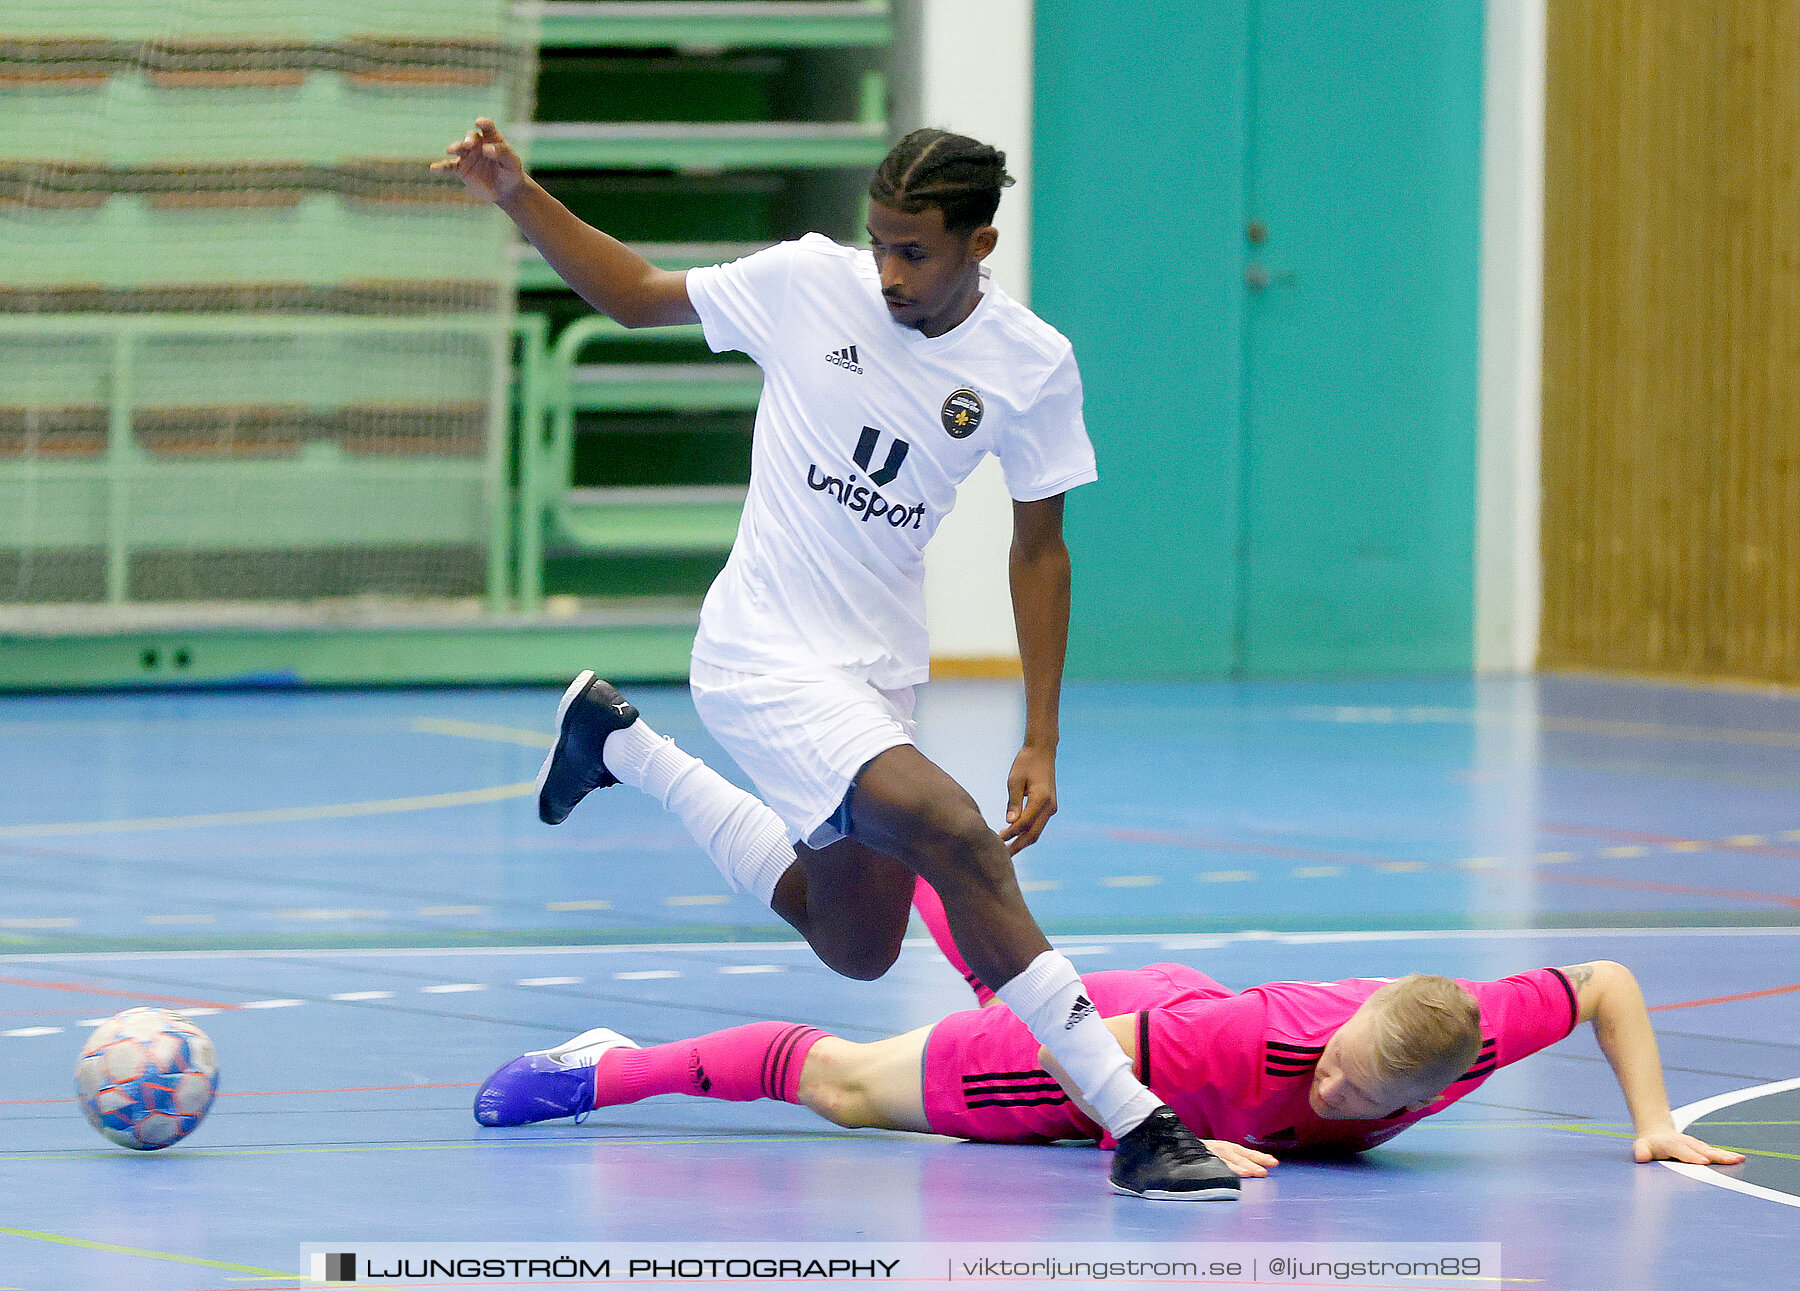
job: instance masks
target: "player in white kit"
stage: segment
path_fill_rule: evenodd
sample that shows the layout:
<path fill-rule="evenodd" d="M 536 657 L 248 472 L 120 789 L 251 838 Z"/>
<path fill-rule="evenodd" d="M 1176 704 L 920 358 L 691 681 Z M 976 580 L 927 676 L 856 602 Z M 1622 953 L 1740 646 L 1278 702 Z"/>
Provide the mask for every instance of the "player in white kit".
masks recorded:
<path fill-rule="evenodd" d="M 918 877 L 940 894 L 955 941 L 970 967 L 1045 1045 L 1118 1142 L 1110 1175 L 1114 1190 L 1157 1199 L 1234 1199 L 1238 1180 L 1135 1076 L 1066 957 L 1051 948 L 1024 903 L 1010 856 L 1036 840 L 1055 808 L 1054 765 L 1071 574 L 1062 534 L 1063 493 L 1097 477 L 1083 418 L 1080 377 L 1068 341 L 985 278 L 981 264 L 998 239 L 991 223 L 1006 177 L 1002 153 L 963 136 L 923 129 L 899 142 L 872 179 L 868 251 L 809 235 L 722 266 L 665 272 L 576 217 L 528 177 L 492 122 L 483 118 L 434 168 L 456 171 L 471 191 L 499 205 L 569 284 L 597 309 L 629 327 L 700 323 L 711 349 L 744 351 L 764 369 L 748 496 L 731 557 L 706 598 L 692 659 L 692 699 L 707 727 L 756 782 L 762 800 L 739 789 L 652 731 L 616 689 L 584 672 L 558 707 L 558 740 L 539 777 L 540 818 L 558 824 L 589 790 L 622 781 L 652 794 L 679 816 L 735 889 L 754 893 L 802 933 L 827 965 L 852 978 L 878 978 L 897 958 Z M 996 835 L 966 791 L 913 745 L 913 687 L 928 679 L 922 549 L 954 502 L 956 487 L 989 452 L 999 457 L 1015 509 L 1009 572 L 1028 704 L 1025 742 L 1011 769 L 1006 830 Z M 518 1060 L 530 1066 L 582 1060 L 550 1050 Z M 504 1068 L 481 1097 L 505 1095 Z"/>

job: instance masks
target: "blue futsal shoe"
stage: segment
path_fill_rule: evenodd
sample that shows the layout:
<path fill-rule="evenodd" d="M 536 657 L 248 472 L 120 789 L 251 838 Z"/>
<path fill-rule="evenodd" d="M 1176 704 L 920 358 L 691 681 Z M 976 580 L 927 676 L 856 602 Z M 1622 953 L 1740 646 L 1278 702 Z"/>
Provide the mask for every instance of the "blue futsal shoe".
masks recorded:
<path fill-rule="evenodd" d="M 584 670 L 569 687 L 560 701 L 557 716 L 558 736 L 537 777 L 538 816 L 545 824 L 560 824 L 589 791 L 619 783 L 603 764 L 602 749 L 607 736 L 638 721 L 639 713 L 614 686 Z"/>
<path fill-rule="evenodd" d="M 605 1027 L 585 1032 L 555 1048 L 525 1053 L 494 1072 L 481 1087 L 474 1102 L 474 1118 L 483 1126 L 514 1126 L 573 1116 L 578 1124 L 593 1108 L 595 1093 L 595 1068 L 602 1054 L 616 1048 L 640 1048 L 635 1042 Z"/>

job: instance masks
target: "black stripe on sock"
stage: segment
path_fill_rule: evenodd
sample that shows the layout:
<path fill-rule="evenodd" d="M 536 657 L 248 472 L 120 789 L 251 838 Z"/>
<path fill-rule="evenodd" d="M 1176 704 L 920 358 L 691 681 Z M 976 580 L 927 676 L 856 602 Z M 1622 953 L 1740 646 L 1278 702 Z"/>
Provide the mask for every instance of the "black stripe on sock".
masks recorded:
<path fill-rule="evenodd" d="M 973 1083 L 1002 1079 L 1041 1079 L 1049 1077 L 1044 1068 L 1020 1071 L 993 1072 L 961 1077 L 965 1085 Z"/>
<path fill-rule="evenodd" d="M 785 1088 L 793 1054 L 800 1042 L 816 1029 L 805 1025 L 796 1025 L 780 1035 L 770 1047 L 769 1053 L 765 1060 L 765 1069 L 773 1080 L 765 1080 L 765 1092 L 767 1097 L 779 1101 L 785 1101 L 781 1092 Z"/>
<path fill-rule="evenodd" d="M 761 1072 L 761 1086 L 764 1097 L 778 1100 L 776 1072 L 785 1045 L 790 1043 L 796 1030 L 805 1029 L 797 1024 L 783 1031 L 769 1044 L 764 1053 Z"/>

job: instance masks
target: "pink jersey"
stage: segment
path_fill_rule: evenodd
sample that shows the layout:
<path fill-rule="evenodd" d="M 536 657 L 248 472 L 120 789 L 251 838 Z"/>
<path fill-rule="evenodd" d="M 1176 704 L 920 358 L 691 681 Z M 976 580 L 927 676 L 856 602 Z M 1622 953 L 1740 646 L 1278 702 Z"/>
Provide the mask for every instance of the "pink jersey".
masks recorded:
<path fill-rule="evenodd" d="M 1386 979 L 1352 979 L 1335 983 L 1278 982 L 1235 993 L 1187 966 L 1166 964 L 1135 971 L 1099 973 L 1082 978 L 1104 1017 L 1137 1013 L 1140 1078 L 1200 1135 L 1255 1146 L 1279 1155 L 1354 1152 L 1378 1145 L 1427 1115 L 1435 1114 L 1480 1086 L 1492 1072 L 1563 1038 L 1576 1024 L 1574 991 L 1558 969 L 1537 969 L 1493 982 L 1461 981 L 1480 1005 L 1483 1038 L 1477 1061 L 1427 1109 L 1372 1121 L 1326 1121 L 1313 1114 L 1307 1097 L 1314 1066 L 1330 1037 Z M 927 1041 L 925 1064 L 925 1108 L 930 1125 L 940 1133 L 986 1141 L 1038 1142 L 1102 1136 L 1037 1063 L 1038 1044 L 1023 1023 L 1002 1007 L 958 1013 L 938 1024 Z"/>

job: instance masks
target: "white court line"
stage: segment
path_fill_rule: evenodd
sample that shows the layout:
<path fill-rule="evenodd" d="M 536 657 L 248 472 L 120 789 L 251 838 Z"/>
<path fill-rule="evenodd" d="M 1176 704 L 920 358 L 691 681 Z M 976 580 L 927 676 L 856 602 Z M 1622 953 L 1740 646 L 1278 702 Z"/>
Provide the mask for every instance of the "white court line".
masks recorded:
<path fill-rule="evenodd" d="M 674 970 L 639 970 L 618 972 L 613 974 L 615 980 L 621 980 L 630 981 L 675 978 L 682 976 L 681 972 Z"/>
<path fill-rule="evenodd" d="M 449 983 L 443 984 L 428 985 L 420 988 L 421 993 L 441 994 L 462 993 L 480 991 L 486 989 L 485 983 Z"/>
<path fill-rule="evenodd" d="M 579 977 L 567 976 L 553 976 L 518 979 L 517 985 L 527 987 L 540 987 L 582 984 L 583 979 Z"/>
<path fill-rule="evenodd" d="M 237 1005 L 241 1009 L 272 1009 L 302 1006 L 307 1003 L 304 999 L 274 999 L 248 1002 Z M 181 1012 L 188 1013 L 187 1009 Z"/>
<path fill-rule="evenodd" d="M 748 965 L 725 965 L 718 968 L 719 973 L 725 975 L 736 975 L 777 973 L 785 971 L 784 966 L 768 964 L 752 964 Z"/>
<path fill-rule="evenodd" d="M 1800 1078 L 1754 1086 L 1705 1099 L 1674 1110 L 1672 1115 L 1676 1129 L 1685 1132 L 1691 1123 L 1716 1110 L 1758 1097 L 1800 1089 Z M 1658 1163 L 1686 1177 L 1790 1206 L 1800 1207 L 1800 1197 L 1743 1181 L 1721 1173 L 1715 1168 L 1665 1160 Z"/>
<path fill-rule="evenodd" d="M 1106 934 L 1112 944 L 1150 944 L 1169 949 L 1187 948 L 1188 941 L 1208 947 L 1229 942 L 1254 941 L 1312 944 L 1335 942 L 1442 940 L 1446 941 L 1581 938 L 1627 939 L 1653 937 L 1800 937 L 1800 926 L 1633 928 L 1601 927 L 1278 932 L 1263 930 L 1201 934 Z M 309 948 L 303 952 L 311 958 L 411 958 L 450 955 L 466 957 L 525 954 L 547 956 L 717 952 L 755 950 L 757 954 L 812 950 L 805 941 L 637 943 L 564 946 L 401 947 Z M 0 953 L 0 962 L 128 962 L 146 960 L 290 958 L 297 953 L 294 949 Z M 905 947 L 930 949 L 935 945 L 928 937 L 906 938 Z M 1089 932 L 1079 942 L 1092 943 L 1097 935 Z"/>
<path fill-rule="evenodd" d="M 394 992 L 382 990 L 366 990 L 331 994 L 328 998 L 333 1001 L 350 1002 L 392 998 Z"/>

